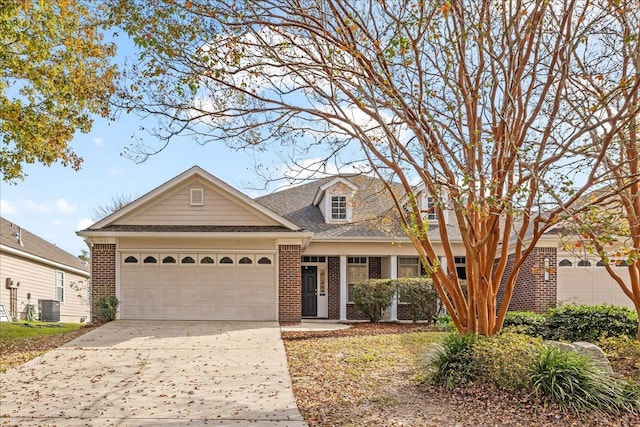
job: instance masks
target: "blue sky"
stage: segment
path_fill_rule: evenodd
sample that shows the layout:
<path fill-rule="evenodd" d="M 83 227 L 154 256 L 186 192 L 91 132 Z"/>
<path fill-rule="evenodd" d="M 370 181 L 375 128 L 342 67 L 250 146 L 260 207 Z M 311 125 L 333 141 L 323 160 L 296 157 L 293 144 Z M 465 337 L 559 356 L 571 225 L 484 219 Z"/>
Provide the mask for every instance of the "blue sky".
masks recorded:
<path fill-rule="evenodd" d="M 198 165 L 231 185 L 252 196 L 261 193 L 249 187 L 259 187 L 262 183 L 253 166 L 254 155 L 249 152 L 235 152 L 222 144 L 202 146 L 186 139 L 176 140 L 160 153 L 138 165 L 120 154 L 131 141 L 131 134 L 145 135 L 145 140 L 154 140 L 150 136 L 137 132 L 141 122 L 135 115 L 128 115 L 113 123 L 97 118 L 90 134 L 77 134 L 72 143 L 73 149 L 84 158 L 82 169 L 77 172 L 57 164 L 50 167 L 35 164 L 26 166 L 27 177 L 13 185 L 0 182 L 0 212 L 3 217 L 53 243 L 74 255 L 79 255 L 86 246 L 82 239 L 75 235 L 75 231 L 86 227 L 94 222 L 92 218 L 96 207 L 108 205 L 113 197 L 121 194 L 139 197 L 194 165 Z"/>
<path fill-rule="evenodd" d="M 26 178 L 12 185 L 0 181 L 0 215 L 21 227 L 43 238 L 74 255 L 78 255 L 87 247 L 83 240 L 75 235 L 75 231 L 85 228 L 93 223 L 94 210 L 98 207 L 109 205 L 113 197 L 123 194 L 137 198 L 191 167 L 197 165 L 252 197 L 264 193 L 254 189 L 264 185 L 254 167 L 255 153 L 231 150 L 222 144 L 202 146 L 188 139 L 175 140 L 163 151 L 138 165 L 120 154 L 132 141 L 132 134 L 144 138 L 145 143 L 154 144 L 154 138 L 139 129 L 143 125 L 148 128 L 153 124 L 153 119 L 143 121 L 134 114 L 123 114 L 117 122 L 96 118 L 92 131 L 87 134 L 77 133 L 71 146 L 84 160 L 81 170 L 77 172 L 58 164 L 48 167 L 37 164 L 25 166 Z M 118 43 L 119 60 L 131 55 L 132 49 L 128 41 L 120 39 Z M 276 165 L 281 163 L 272 152 L 260 153 L 260 161 Z"/>

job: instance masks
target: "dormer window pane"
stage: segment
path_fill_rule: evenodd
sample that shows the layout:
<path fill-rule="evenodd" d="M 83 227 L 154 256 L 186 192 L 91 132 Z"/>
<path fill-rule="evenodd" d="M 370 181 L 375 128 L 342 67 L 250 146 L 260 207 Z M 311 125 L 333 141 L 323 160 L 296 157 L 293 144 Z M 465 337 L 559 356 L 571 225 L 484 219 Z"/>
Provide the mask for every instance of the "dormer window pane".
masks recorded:
<path fill-rule="evenodd" d="M 331 196 L 331 218 L 334 220 L 346 220 L 347 216 L 346 196 Z"/>
<path fill-rule="evenodd" d="M 435 201 L 434 197 L 430 196 L 426 196 L 426 204 L 425 208 L 426 214 L 426 219 L 429 220 L 437 220 L 437 213 L 435 209 Z"/>

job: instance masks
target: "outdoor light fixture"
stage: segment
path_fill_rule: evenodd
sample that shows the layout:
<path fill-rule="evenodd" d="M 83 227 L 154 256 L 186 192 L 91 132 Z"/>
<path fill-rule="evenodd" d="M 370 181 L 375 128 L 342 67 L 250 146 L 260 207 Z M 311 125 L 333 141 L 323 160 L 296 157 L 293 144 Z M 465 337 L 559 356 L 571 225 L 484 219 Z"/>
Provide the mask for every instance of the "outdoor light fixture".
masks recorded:
<path fill-rule="evenodd" d="M 550 280 L 550 260 L 547 256 L 544 260 L 544 281 L 547 282 Z"/>

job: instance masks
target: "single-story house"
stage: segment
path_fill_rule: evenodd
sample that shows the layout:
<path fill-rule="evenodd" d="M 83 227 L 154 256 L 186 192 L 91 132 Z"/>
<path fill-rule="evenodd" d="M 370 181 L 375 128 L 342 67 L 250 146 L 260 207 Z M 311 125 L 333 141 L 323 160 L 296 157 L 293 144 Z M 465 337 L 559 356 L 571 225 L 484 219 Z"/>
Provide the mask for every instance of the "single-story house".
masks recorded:
<path fill-rule="evenodd" d="M 195 166 L 79 233 L 91 246 L 92 297 L 116 296 L 120 302 L 118 317 L 122 319 L 252 320 L 298 321 L 302 318 L 354 320 L 363 318 L 352 301 L 351 285 L 363 279 L 419 276 L 423 271 L 413 246 L 406 237 L 392 230 L 381 217 L 383 188 L 377 179 L 360 175 L 326 177 L 253 199 L 200 168 Z M 614 284 L 601 292 L 587 291 L 582 276 L 592 274 L 598 268 L 582 267 L 569 255 L 561 252 L 559 238 L 550 235 L 541 241 L 521 274 L 511 308 L 545 310 L 561 301 L 625 303 L 618 299 Z M 458 256 L 454 265 L 463 279 L 465 270 L 464 249 L 452 226 L 451 241 Z M 385 317 L 389 320 L 409 319 L 408 306 L 395 300 Z M 552 268 L 565 259 L 571 259 L 572 266 Z M 420 202 L 428 207 L 429 197 L 423 196 Z"/>
<path fill-rule="evenodd" d="M 79 323 L 89 320 L 90 310 L 89 280 L 90 276 L 88 263 L 4 218 L 0 218 L 0 314 L 4 320 L 23 320 L 30 319 Z"/>

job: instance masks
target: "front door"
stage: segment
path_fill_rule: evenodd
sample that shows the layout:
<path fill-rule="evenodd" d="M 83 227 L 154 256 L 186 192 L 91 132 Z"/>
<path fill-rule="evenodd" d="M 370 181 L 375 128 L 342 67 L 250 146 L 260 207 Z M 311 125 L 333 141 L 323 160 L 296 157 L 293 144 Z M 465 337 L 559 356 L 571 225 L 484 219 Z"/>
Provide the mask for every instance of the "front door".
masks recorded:
<path fill-rule="evenodd" d="M 317 266 L 302 266 L 302 317 L 317 317 Z"/>

